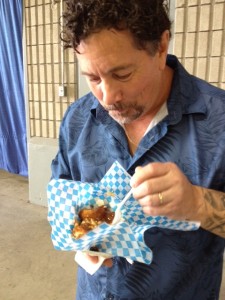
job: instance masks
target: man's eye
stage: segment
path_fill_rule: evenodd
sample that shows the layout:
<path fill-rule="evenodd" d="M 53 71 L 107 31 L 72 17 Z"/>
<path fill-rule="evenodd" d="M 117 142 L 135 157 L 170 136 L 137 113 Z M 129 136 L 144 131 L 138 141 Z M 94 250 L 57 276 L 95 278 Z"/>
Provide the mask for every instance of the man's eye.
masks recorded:
<path fill-rule="evenodd" d="M 123 75 L 116 74 L 112 75 L 115 76 L 113 77 L 119 80 L 123 80 L 121 81 L 129 79 L 132 73 L 128 73 Z"/>
<path fill-rule="evenodd" d="M 100 82 L 100 78 L 98 77 L 90 77 L 88 78 L 90 82 Z"/>

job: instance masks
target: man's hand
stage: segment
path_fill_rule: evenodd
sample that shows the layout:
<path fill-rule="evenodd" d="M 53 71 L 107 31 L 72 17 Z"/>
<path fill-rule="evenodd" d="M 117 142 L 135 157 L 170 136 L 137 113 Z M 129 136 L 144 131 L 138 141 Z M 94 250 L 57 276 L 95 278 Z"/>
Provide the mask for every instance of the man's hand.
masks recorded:
<path fill-rule="evenodd" d="M 84 269 L 91 275 L 92 275 L 103 265 L 104 265 L 108 267 L 112 267 L 113 263 L 112 259 L 110 258 L 106 258 L 102 256 L 93 256 L 85 252 L 81 251 L 77 251 L 75 257 L 75 261 Z"/>
<path fill-rule="evenodd" d="M 133 195 L 138 201 L 147 215 L 157 216 L 158 215 L 165 216 L 177 220 L 184 220 L 199 221 L 202 228 L 222 237 L 225 238 L 225 193 L 197 186 L 191 184 L 187 178 L 175 164 L 169 162 L 167 163 L 152 163 L 145 166 L 136 168 L 136 170 L 131 180 L 131 185 L 133 189 Z"/>
<path fill-rule="evenodd" d="M 195 221 L 200 221 L 198 218 L 198 212 L 204 203 L 202 199 L 201 190 L 199 187 L 192 185 L 178 167 L 173 163 L 152 163 L 145 166 L 136 168 L 136 170 L 131 180 L 131 185 L 133 189 L 133 195 L 138 201 L 147 215 L 158 216 L 156 215 L 166 216 L 172 219 L 181 220 L 189 219 Z"/>
<path fill-rule="evenodd" d="M 98 264 L 99 262 L 99 256 L 93 256 L 86 253 L 84 253 L 84 255 L 89 262 L 93 264 Z M 112 267 L 113 263 L 112 259 L 110 258 L 105 258 L 105 259 L 102 264 L 108 267 Z"/>

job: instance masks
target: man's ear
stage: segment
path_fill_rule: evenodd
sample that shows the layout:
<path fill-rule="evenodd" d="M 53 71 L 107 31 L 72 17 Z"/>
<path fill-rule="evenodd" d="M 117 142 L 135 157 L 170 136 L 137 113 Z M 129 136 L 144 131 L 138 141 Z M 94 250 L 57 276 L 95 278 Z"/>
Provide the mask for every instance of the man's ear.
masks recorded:
<path fill-rule="evenodd" d="M 170 35 L 169 30 L 165 30 L 162 34 L 161 36 L 161 40 L 159 44 L 158 52 L 159 58 L 159 66 L 160 70 L 163 70 L 165 68 L 166 62 L 168 51 L 170 39 Z"/>

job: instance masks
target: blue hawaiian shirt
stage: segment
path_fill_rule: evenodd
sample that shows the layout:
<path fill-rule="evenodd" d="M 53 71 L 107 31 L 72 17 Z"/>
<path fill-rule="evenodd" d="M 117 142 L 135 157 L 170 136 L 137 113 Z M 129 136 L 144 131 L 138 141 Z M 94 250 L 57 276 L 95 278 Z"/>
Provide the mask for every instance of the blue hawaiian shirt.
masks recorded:
<path fill-rule="evenodd" d="M 168 55 L 167 64 L 175 70 L 171 93 L 168 100 L 168 115 L 146 134 L 142 140 L 134 156 L 130 155 L 126 138 L 123 128 L 107 114 L 98 102 L 96 98 L 90 93 L 74 103 L 68 108 L 61 125 L 59 140 L 59 151 L 52 163 L 52 173 L 54 178 L 63 178 L 86 182 L 99 182 L 107 171 L 116 160 L 132 175 L 136 167 L 157 161 L 163 162 L 170 161 L 175 162 L 193 184 L 218 190 L 225 191 L 225 92 L 187 73 L 175 56 Z M 145 232 L 145 242 L 153 251 L 153 262 L 149 265 L 135 262 L 131 265 L 124 258 L 118 257 L 113 258 L 113 268 L 103 266 L 92 276 L 79 267 L 78 271 L 77 300 L 101 300 L 106 299 L 123 300 L 214 300 L 219 299 L 219 291 L 221 282 L 224 246 L 224 239 L 201 228 L 193 232 L 185 232 L 156 228 L 152 228 Z"/>

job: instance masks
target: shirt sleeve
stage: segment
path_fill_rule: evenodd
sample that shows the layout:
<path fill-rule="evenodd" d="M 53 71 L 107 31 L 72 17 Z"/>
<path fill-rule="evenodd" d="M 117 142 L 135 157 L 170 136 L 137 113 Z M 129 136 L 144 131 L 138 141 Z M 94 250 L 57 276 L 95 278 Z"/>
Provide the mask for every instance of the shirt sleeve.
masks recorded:
<path fill-rule="evenodd" d="M 52 177 L 50 178 L 60 179 L 58 178 L 67 179 L 72 179 L 68 159 L 68 153 L 67 149 L 68 145 L 67 123 L 67 120 L 68 110 L 63 119 L 60 127 L 59 140 L 59 148 L 58 152 L 56 156 L 53 160 L 51 164 Z"/>

